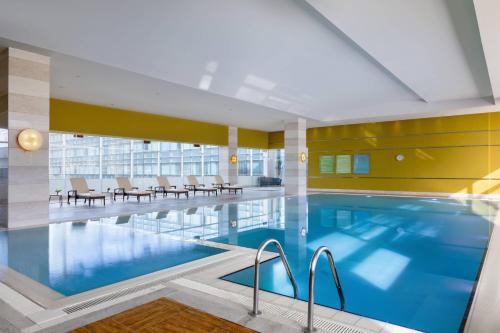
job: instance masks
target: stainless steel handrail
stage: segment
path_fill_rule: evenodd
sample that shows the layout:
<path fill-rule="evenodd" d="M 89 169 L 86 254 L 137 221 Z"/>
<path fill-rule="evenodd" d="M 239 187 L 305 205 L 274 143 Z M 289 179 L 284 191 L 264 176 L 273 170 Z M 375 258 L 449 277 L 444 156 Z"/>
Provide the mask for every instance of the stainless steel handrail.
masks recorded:
<path fill-rule="evenodd" d="M 344 305 L 345 301 L 342 289 L 338 275 L 336 269 L 333 257 L 331 252 L 326 246 L 320 246 L 315 252 L 311 260 L 309 271 L 309 286 L 308 315 L 307 326 L 304 332 L 314 332 L 315 330 L 313 321 L 314 313 L 314 295 L 315 273 L 317 262 L 321 254 L 325 252 L 328 258 L 329 264 L 340 300 L 340 310 L 344 310 Z"/>
<path fill-rule="evenodd" d="M 260 244 L 258 249 L 255 260 L 254 282 L 253 301 L 253 310 L 249 313 L 254 316 L 261 314 L 261 311 L 258 310 L 259 296 L 260 265 L 261 256 L 264 250 L 269 244 L 274 243 L 277 249 L 282 262 L 284 266 L 288 276 L 293 286 L 294 292 L 294 298 L 297 298 L 298 290 L 296 282 L 294 278 L 287 260 L 281 245 L 277 240 L 273 239 L 269 239 Z"/>

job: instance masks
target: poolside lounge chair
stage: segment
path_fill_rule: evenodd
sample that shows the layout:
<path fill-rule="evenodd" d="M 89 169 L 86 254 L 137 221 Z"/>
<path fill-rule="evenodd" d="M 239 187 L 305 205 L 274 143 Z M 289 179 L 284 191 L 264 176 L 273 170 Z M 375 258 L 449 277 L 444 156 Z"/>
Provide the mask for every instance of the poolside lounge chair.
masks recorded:
<path fill-rule="evenodd" d="M 195 195 L 197 191 L 202 191 L 200 192 L 206 193 L 210 196 L 211 193 L 214 193 L 217 197 L 218 189 L 214 187 L 207 187 L 203 184 L 200 184 L 195 176 L 187 176 L 186 178 L 187 184 L 184 185 L 185 188 L 191 191 L 193 191 L 194 195 Z"/>
<path fill-rule="evenodd" d="M 178 198 L 180 198 L 180 195 L 183 194 L 188 198 L 189 196 L 189 191 L 186 189 L 177 189 L 176 186 L 172 186 L 169 182 L 166 176 L 157 176 L 156 178 L 158 183 L 158 187 L 157 185 L 154 189 L 155 196 L 157 192 L 158 193 L 163 193 L 164 197 L 168 195 L 168 193 L 172 193 Z"/>
<path fill-rule="evenodd" d="M 94 192 L 94 189 L 89 189 L 85 178 L 77 177 L 79 178 L 70 178 L 70 182 L 73 190 L 68 191 L 67 196 L 68 204 L 70 204 L 70 198 L 74 198 L 76 206 L 78 199 L 83 199 L 89 202 L 89 207 L 93 202 L 94 204 L 96 199 L 99 199 L 103 201 L 103 205 L 105 205 L 105 195 L 101 193 Z"/>
<path fill-rule="evenodd" d="M 114 199 L 116 202 L 116 196 L 120 194 L 123 198 L 123 202 L 124 201 L 126 196 L 127 199 L 131 196 L 135 196 L 136 197 L 138 202 L 140 202 L 140 197 L 145 196 L 145 197 L 149 197 L 149 201 L 151 202 L 151 196 L 152 192 L 150 191 L 139 191 L 138 187 L 133 187 L 130 182 L 128 178 L 129 177 L 117 177 L 116 179 L 118 186 L 119 187 L 114 189 Z"/>
<path fill-rule="evenodd" d="M 228 190 L 230 194 L 232 190 L 236 194 L 239 190 L 242 194 L 243 192 L 243 187 L 236 184 L 232 185 L 228 182 L 224 182 L 223 178 L 219 175 L 215 175 L 217 176 L 214 176 L 214 181 L 213 186 L 218 188 L 222 194 L 223 189 L 224 190 Z"/>

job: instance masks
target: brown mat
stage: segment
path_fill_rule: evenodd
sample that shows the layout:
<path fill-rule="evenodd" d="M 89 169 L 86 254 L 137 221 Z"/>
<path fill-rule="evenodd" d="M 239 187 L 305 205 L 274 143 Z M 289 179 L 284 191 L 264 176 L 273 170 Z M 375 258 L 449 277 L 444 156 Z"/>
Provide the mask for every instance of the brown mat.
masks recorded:
<path fill-rule="evenodd" d="M 162 298 L 157 300 L 101 320 L 75 330 L 71 332 L 84 333 L 108 333 L 123 332 L 127 333 L 132 332 L 150 332 L 154 333 L 167 332 L 208 332 L 212 333 L 233 332 L 250 333 L 255 331 L 234 323 L 209 314 L 165 298 Z"/>

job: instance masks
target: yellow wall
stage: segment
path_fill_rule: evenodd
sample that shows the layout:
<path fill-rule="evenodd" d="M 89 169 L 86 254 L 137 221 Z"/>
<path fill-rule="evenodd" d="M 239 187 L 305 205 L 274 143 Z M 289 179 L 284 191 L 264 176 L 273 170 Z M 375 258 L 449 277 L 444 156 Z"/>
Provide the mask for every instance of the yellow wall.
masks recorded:
<path fill-rule="evenodd" d="M 224 146 L 228 144 L 228 126 L 151 114 L 87 104 L 55 99 L 51 99 L 50 106 L 50 130 L 53 131 L 95 135 L 111 136 L 131 138 L 181 142 L 219 145 Z M 267 149 L 268 145 L 268 132 L 238 128 L 238 143 L 240 147 Z"/>
<path fill-rule="evenodd" d="M 309 129 L 307 133 L 307 143 L 309 151 L 309 173 L 308 184 L 312 188 L 358 189 L 402 191 L 468 193 L 500 193 L 500 113 L 485 113 L 481 114 L 362 124 L 326 127 Z M 355 175 L 319 174 L 319 156 L 324 155 L 351 154 L 364 153 L 370 155 L 370 173 L 366 175 Z M 402 154 L 406 157 L 401 163 L 394 158 L 398 154 Z"/>
<path fill-rule="evenodd" d="M 241 128 L 238 128 L 238 147 L 252 148 L 267 149 L 268 147 L 268 132 L 253 130 Z"/>
<path fill-rule="evenodd" d="M 269 149 L 283 149 L 284 147 L 284 133 L 283 131 L 279 131 L 277 132 L 269 132 L 268 135 L 268 145 Z"/>
<path fill-rule="evenodd" d="M 485 113 L 481 114 L 337 126 L 307 129 L 307 143 L 309 152 L 308 185 L 312 188 L 352 189 L 465 193 L 500 193 L 500 113 Z M 51 104 L 50 130 L 64 132 L 205 144 L 228 145 L 228 130 L 227 126 L 72 102 L 52 99 Z M 341 154 L 365 153 L 370 155 L 370 173 L 366 175 L 319 174 L 319 156 Z M 284 133 L 249 130 L 239 128 L 238 133 L 238 143 L 239 147 L 279 149 L 284 147 Z M 397 154 L 405 155 L 404 161 L 399 162 L 394 159 Z"/>

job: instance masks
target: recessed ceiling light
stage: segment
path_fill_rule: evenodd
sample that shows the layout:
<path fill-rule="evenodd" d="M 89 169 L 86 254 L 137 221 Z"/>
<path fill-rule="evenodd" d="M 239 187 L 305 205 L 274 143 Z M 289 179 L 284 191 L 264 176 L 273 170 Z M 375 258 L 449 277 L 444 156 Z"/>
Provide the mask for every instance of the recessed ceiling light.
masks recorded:
<path fill-rule="evenodd" d="M 80 75 L 77 75 L 74 77 L 79 78 L 80 78 Z"/>

